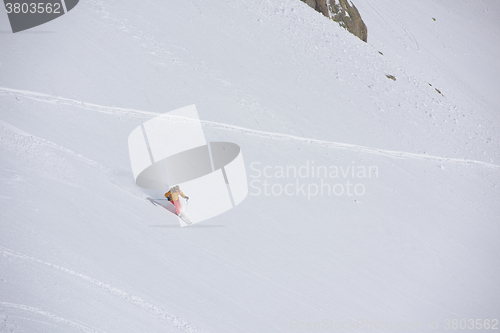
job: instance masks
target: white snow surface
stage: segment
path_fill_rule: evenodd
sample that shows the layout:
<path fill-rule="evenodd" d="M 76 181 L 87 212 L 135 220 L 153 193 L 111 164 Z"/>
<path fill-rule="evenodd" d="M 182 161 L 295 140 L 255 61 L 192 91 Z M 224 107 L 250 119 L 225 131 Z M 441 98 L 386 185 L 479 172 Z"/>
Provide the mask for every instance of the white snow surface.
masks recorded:
<path fill-rule="evenodd" d="M 265 332 L 332 331 L 320 325 L 350 324 L 345 330 L 364 332 L 389 330 L 365 325 L 352 326 L 352 322 L 392 323 L 421 324 L 408 331 L 435 332 L 429 325 L 438 321 L 442 331 L 447 320 L 500 319 L 500 268 L 500 113 L 500 30 L 498 1 L 433 0 L 355 1 L 369 31 L 367 45 L 299 0 L 131 1 L 86 0 L 60 18 L 30 30 L 11 34 L 4 6 L 0 10 L 0 332 Z M 127 147 L 128 133 L 156 115 L 196 103 L 208 141 L 231 141 L 241 146 L 250 182 L 266 180 L 277 188 L 293 183 L 320 183 L 320 178 L 257 178 L 257 168 L 275 172 L 281 167 L 298 168 L 307 165 L 348 167 L 375 166 L 379 177 L 348 179 L 365 187 L 364 195 L 256 195 L 254 187 L 245 201 L 225 214 L 183 229 L 174 215 L 144 199 L 164 193 L 144 190 L 134 184 Z M 325 181 L 346 183 L 343 177 Z"/>

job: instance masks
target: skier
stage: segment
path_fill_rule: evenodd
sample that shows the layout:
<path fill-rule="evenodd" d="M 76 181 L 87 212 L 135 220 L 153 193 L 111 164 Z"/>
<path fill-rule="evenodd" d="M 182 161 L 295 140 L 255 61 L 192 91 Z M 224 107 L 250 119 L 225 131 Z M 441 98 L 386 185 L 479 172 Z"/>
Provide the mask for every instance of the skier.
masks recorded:
<path fill-rule="evenodd" d="M 166 193 L 165 192 L 165 196 L 167 199 L 169 201 L 174 205 L 176 212 L 177 215 L 179 215 L 181 211 L 181 204 L 179 200 L 179 196 L 181 196 L 188 201 L 189 197 L 185 195 L 184 194 L 180 189 L 181 188 L 177 185 L 173 187 Z"/>

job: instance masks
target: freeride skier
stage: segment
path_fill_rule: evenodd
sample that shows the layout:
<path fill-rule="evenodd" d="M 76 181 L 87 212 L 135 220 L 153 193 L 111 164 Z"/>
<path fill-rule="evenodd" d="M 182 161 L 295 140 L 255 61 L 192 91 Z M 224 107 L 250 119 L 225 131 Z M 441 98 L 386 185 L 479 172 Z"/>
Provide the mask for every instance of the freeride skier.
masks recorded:
<path fill-rule="evenodd" d="M 173 187 L 166 193 L 165 192 L 165 196 L 167 199 L 169 201 L 174 205 L 176 212 L 177 215 L 179 215 L 181 211 L 181 204 L 179 200 L 179 196 L 181 196 L 188 201 L 189 197 L 185 195 L 184 194 L 180 189 L 181 188 L 177 185 Z"/>

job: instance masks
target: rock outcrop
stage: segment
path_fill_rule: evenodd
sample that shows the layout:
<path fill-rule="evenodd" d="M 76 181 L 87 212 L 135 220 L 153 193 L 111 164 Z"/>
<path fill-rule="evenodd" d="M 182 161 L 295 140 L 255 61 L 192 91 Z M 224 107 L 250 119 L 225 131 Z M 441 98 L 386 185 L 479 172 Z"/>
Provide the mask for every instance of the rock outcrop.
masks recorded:
<path fill-rule="evenodd" d="M 349 0 L 301 0 L 311 7 L 325 16 L 340 24 L 340 25 L 365 42 L 367 42 L 367 28 L 354 4 Z"/>

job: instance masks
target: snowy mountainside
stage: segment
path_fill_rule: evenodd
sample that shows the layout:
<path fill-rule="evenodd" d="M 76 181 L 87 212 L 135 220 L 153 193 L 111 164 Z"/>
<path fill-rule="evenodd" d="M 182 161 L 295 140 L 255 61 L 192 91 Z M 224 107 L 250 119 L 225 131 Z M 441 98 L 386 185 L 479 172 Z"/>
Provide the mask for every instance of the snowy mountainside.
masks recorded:
<path fill-rule="evenodd" d="M 91 0 L 80 3 L 70 14 L 24 33 L 0 33 L 0 332 L 295 332 L 302 323 L 362 321 L 423 324 L 417 331 L 434 331 L 427 326 L 438 319 L 442 329 L 446 319 L 498 318 L 498 221 L 500 167 L 498 100 L 491 91 L 498 85 L 495 30 L 499 9 L 494 1 L 485 1 L 488 13 L 463 0 L 454 8 L 451 1 L 381 3 L 377 8 L 362 0 L 355 3 L 369 29 L 370 39 L 367 45 L 300 1 L 195 1 L 171 3 Z M 236 142 L 241 147 L 249 178 L 250 194 L 242 204 L 221 216 L 188 228 L 179 228 L 176 217 L 143 199 L 164 193 L 143 190 L 134 185 L 126 141 L 132 129 L 160 114 L 195 102 L 208 140 Z M 324 182 L 362 184 L 364 195 L 303 195 L 299 186 Z M 299 168 L 312 165 L 347 171 L 341 178 L 296 177 L 278 176 L 279 167 Z M 451 32 L 464 29 L 459 18 L 469 12 L 471 34 L 482 33 L 493 42 Z M 471 48 L 482 50 L 475 78 L 460 70 L 476 53 Z M 278 189 L 291 184 L 293 195 L 264 195 L 264 181 Z M 360 178 L 350 172 L 375 166 L 378 174 Z M 429 15 L 429 26 L 415 23 L 419 12 Z M 1 19 L 0 31 L 9 31 L 8 21 Z M 352 330 L 373 331 L 364 325 Z"/>

